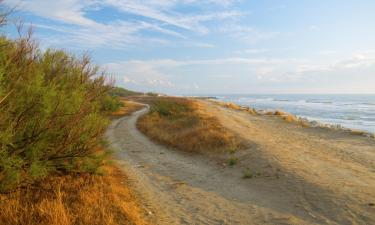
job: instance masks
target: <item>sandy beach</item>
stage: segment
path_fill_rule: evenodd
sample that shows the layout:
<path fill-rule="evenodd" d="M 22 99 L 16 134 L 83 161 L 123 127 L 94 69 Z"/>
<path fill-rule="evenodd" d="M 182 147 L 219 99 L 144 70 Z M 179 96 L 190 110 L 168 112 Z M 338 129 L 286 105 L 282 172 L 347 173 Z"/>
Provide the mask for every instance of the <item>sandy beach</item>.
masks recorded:
<path fill-rule="evenodd" d="M 217 117 L 222 125 L 248 141 L 250 147 L 232 154 L 194 154 L 182 152 L 155 144 L 138 131 L 135 124 L 139 116 L 147 112 L 147 108 L 115 121 L 107 133 L 113 147 L 118 150 L 116 158 L 131 179 L 133 187 L 144 200 L 144 204 L 151 220 L 156 224 L 341 224 L 373 224 L 375 220 L 374 194 L 375 182 L 375 140 L 345 132 L 319 128 L 309 128 L 285 121 L 276 116 L 253 115 L 243 111 L 226 108 L 209 100 L 198 100 L 201 112 Z M 228 157 L 235 157 L 239 161 L 233 166 L 228 165 Z M 250 175 L 247 180 L 245 174 Z"/>

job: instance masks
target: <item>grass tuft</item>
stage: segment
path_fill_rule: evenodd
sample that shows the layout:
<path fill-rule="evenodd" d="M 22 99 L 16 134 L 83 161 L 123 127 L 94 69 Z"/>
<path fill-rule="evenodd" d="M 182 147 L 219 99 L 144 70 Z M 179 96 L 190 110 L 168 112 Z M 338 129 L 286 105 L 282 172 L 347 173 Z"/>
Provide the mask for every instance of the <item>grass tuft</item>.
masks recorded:
<path fill-rule="evenodd" d="M 250 179 L 254 177 L 254 175 L 252 171 L 248 168 L 246 168 L 243 172 L 243 178 L 246 179 Z"/>
<path fill-rule="evenodd" d="M 229 166 L 233 166 L 237 164 L 238 162 L 238 158 L 234 157 L 232 157 L 228 159 L 228 164 Z"/>

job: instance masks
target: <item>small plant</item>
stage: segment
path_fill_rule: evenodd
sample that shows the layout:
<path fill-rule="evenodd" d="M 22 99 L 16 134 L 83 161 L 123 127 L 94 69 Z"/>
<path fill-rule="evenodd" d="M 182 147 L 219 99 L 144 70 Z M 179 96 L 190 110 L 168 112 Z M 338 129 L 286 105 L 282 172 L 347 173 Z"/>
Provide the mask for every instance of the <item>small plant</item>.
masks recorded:
<path fill-rule="evenodd" d="M 230 154 L 234 154 L 238 149 L 238 147 L 234 145 L 236 144 L 234 143 L 233 142 L 233 146 L 231 146 L 228 150 L 228 151 Z"/>
<path fill-rule="evenodd" d="M 246 168 L 243 172 L 243 178 L 246 179 L 250 179 L 254 177 L 254 175 L 252 171 L 248 168 Z"/>
<path fill-rule="evenodd" d="M 229 166 L 233 166 L 237 164 L 238 160 L 239 159 L 235 157 L 231 157 L 230 159 L 229 157 L 228 164 Z"/>

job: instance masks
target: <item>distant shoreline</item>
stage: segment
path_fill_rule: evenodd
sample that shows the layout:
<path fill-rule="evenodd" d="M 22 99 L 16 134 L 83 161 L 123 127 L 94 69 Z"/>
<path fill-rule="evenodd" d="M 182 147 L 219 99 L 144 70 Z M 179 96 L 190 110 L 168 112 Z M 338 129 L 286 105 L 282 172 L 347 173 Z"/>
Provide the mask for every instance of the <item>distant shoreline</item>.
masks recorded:
<path fill-rule="evenodd" d="M 306 126 L 314 128 L 320 128 L 329 129 L 335 131 L 339 131 L 346 132 L 350 133 L 354 135 L 358 135 L 373 139 L 375 139 L 375 133 L 364 130 L 348 128 L 339 124 L 331 124 L 309 119 L 305 117 L 298 116 L 291 113 L 275 109 L 266 110 L 260 109 L 256 109 L 252 107 L 246 105 L 236 104 L 238 103 L 224 101 L 215 97 L 192 97 L 198 99 L 207 100 L 219 103 L 219 104 L 228 106 L 233 105 L 238 106 L 238 110 L 244 111 L 248 111 L 250 109 L 254 111 L 259 115 L 265 115 L 263 116 L 271 115 L 284 117 L 282 116 L 290 116 L 295 118 L 295 122 L 303 123 Z"/>

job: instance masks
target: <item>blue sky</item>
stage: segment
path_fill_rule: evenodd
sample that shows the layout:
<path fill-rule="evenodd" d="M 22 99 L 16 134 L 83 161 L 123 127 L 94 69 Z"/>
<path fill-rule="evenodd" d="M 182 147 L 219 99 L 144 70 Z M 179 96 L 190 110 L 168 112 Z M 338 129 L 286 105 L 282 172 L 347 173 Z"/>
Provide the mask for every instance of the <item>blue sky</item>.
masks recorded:
<path fill-rule="evenodd" d="M 116 79 L 117 85 L 139 91 L 154 91 L 172 94 L 254 93 L 375 93 L 375 1 L 371 0 L 208 0 L 79 0 L 22 0 L 5 0 L 5 4 L 18 9 L 17 16 L 21 16 L 27 24 L 31 23 L 35 28 L 35 37 L 40 40 L 42 48 L 63 48 L 78 55 L 88 51 L 94 60 Z M 10 34 L 14 34 L 12 28 L 8 28 Z"/>

